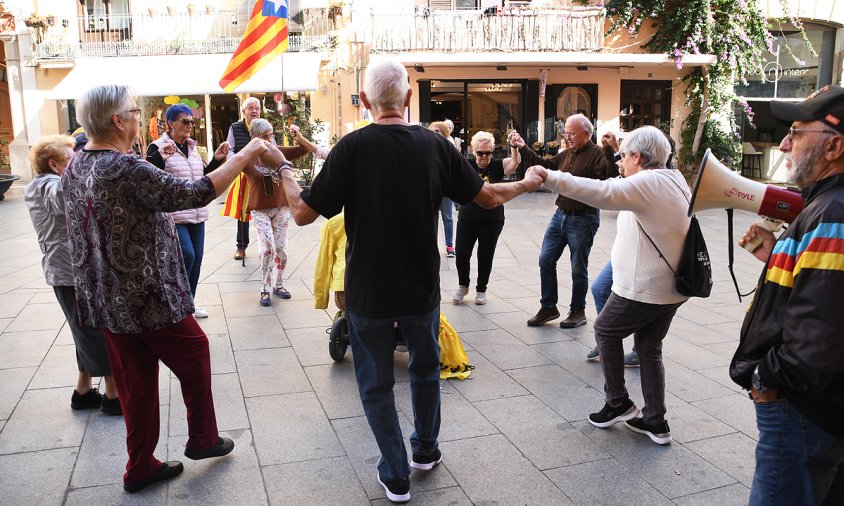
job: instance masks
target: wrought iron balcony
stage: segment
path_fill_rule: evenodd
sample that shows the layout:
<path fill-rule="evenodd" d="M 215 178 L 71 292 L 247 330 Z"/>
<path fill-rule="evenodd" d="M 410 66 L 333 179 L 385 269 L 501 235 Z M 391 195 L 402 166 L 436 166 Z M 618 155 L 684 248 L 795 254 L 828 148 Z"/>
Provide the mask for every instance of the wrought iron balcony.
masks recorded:
<path fill-rule="evenodd" d="M 603 9 L 591 7 L 576 7 L 551 9 L 507 8 L 495 10 L 443 10 L 418 7 L 414 10 L 373 9 L 371 14 L 372 32 L 372 51 L 386 53 L 431 51 L 452 53 L 463 52 L 550 52 L 573 51 L 601 51 L 604 46 L 605 15 Z"/>
<path fill-rule="evenodd" d="M 235 11 L 160 13 L 152 12 L 102 16 L 94 15 L 52 18 L 47 26 L 30 28 L 33 34 L 34 54 L 37 60 L 71 60 L 81 57 L 142 56 L 177 54 L 200 54 L 231 53 L 236 50 L 248 22 L 248 13 Z M 289 28 L 289 51 L 320 51 L 330 42 L 330 29 L 327 9 L 305 9 L 291 17 Z"/>

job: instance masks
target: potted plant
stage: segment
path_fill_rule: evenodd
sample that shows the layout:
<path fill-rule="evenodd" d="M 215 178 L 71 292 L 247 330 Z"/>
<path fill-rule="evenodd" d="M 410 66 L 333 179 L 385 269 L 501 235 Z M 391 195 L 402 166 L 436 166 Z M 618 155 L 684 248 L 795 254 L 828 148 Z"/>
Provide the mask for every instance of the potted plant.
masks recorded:
<path fill-rule="evenodd" d="M 169 5 L 165 7 L 169 16 L 174 16 L 176 12 L 175 8 L 173 6 Z"/>
<path fill-rule="evenodd" d="M 195 14 L 196 10 L 196 5 L 192 3 L 188 3 L 187 6 L 187 10 L 189 15 L 193 16 Z"/>
<path fill-rule="evenodd" d="M 47 26 L 47 22 L 46 18 L 37 14 L 37 12 L 34 12 L 28 16 L 24 18 L 24 22 L 27 27 L 34 28 L 43 28 Z"/>
<path fill-rule="evenodd" d="M 212 4 L 206 4 L 205 7 L 206 14 L 210 16 L 214 14 L 215 10 L 215 6 Z"/>
<path fill-rule="evenodd" d="M 158 11 L 157 10 L 155 7 L 148 7 L 148 13 L 150 17 L 154 17 L 156 16 Z"/>

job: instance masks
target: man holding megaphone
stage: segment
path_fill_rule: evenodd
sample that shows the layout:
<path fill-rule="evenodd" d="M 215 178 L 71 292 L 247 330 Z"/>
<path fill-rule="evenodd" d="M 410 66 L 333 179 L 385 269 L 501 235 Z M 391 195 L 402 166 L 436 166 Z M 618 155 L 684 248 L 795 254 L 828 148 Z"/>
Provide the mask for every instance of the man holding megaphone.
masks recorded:
<path fill-rule="evenodd" d="M 743 246 L 754 241 L 762 243 L 751 252 L 766 264 L 741 330 L 740 343 L 730 366 L 730 375 L 735 382 L 748 390 L 755 407 L 759 437 L 756 453 L 756 469 L 751 489 L 750 504 L 844 504 L 844 314 L 839 293 L 844 285 L 844 88 L 828 85 L 800 103 L 771 102 L 771 110 L 775 118 L 792 124 L 778 148 L 785 153 L 789 182 L 801 189 L 804 207 L 785 233 L 776 240 L 771 232 L 754 223 L 738 243 Z"/>

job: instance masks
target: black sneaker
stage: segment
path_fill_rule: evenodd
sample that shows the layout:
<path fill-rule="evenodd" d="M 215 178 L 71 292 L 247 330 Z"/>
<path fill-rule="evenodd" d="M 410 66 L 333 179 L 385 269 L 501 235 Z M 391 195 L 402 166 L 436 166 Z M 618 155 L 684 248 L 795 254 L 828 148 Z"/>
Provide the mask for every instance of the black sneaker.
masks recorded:
<path fill-rule="evenodd" d="M 618 422 L 630 420 L 639 414 L 639 410 L 628 397 L 619 407 L 613 407 L 608 404 L 605 405 L 601 411 L 597 413 L 593 413 L 589 415 L 589 422 L 593 425 L 600 428 L 607 428 Z"/>
<path fill-rule="evenodd" d="M 71 404 L 71 408 L 75 410 L 90 409 L 99 409 L 102 404 L 103 395 L 99 393 L 97 388 L 91 388 L 88 392 L 83 395 L 79 394 L 75 389 L 72 395 Z"/>
<path fill-rule="evenodd" d="M 643 418 L 639 417 L 628 420 L 625 424 L 627 428 L 634 432 L 647 435 L 651 440 L 658 444 L 663 445 L 671 443 L 672 439 L 669 426 L 667 422 L 652 425 L 644 422 Z"/>
<path fill-rule="evenodd" d="M 419 455 L 414 453 L 411 460 L 410 467 L 417 470 L 428 471 L 438 464 L 442 461 L 442 455 L 439 449 L 436 449 L 431 455 Z"/>
<path fill-rule="evenodd" d="M 111 399 L 104 394 L 102 397 L 102 402 L 100 408 L 101 412 L 111 416 L 123 415 L 123 413 L 119 398 Z"/>
<path fill-rule="evenodd" d="M 377 477 L 378 481 L 384 489 L 388 500 L 394 503 L 403 503 L 409 501 L 411 496 L 409 492 L 410 484 L 409 476 L 400 479 L 390 480 L 383 480 L 378 472 Z"/>
<path fill-rule="evenodd" d="M 234 449 L 234 443 L 230 438 L 219 437 L 217 443 L 213 446 L 205 450 L 197 450 L 186 448 L 184 452 L 185 456 L 193 460 L 199 460 L 227 455 Z"/>

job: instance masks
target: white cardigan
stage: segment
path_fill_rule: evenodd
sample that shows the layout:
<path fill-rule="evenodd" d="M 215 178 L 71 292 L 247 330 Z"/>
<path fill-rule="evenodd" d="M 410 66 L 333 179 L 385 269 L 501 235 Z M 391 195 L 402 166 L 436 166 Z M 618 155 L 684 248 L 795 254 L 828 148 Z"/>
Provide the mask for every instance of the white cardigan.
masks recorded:
<path fill-rule="evenodd" d="M 619 210 L 616 239 L 613 245 L 611 259 L 613 270 L 613 280 L 612 291 L 621 297 L 640 302 L 654 304 L 672 304 L 688 300 L 676 291 L 674 275 L 637 224 L 637 220 L 656 244 L 675 270 L 678 266 L 690 220 L 687 213 L 690 190 L 682 174 L 678 170 L 662 169 L 645 169 L 630 177 L 602 180 L 577 177 L 565 172 L 549 171 L 544 187 L 599 209 Z"/>

